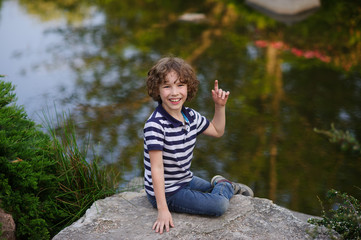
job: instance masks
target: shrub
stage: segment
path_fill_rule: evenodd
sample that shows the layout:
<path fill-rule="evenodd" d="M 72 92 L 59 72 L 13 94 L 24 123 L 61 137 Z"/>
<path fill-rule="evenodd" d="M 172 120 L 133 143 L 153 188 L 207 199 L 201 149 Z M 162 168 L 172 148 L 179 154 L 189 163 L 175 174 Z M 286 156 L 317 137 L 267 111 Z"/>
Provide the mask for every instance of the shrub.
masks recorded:
<path fill-rule="evenodd" d="M 0 80 L 0 198 L 2 207 L 13 215 L 17 228 L 16 236 L 20 239 L 48 239 L 51 234 L 51 227 L 54 223 L 62 214 L 57 208 L 52 198 L 51 200 L 52 193 L 57 186 L 57 180 L 55 175 L 57 167 L 51 147 L 51 142 L 49 136 L 40 131 L 33 121 L 29 120 L 23 108 L 12 103 L 16 100 L 14 93 L 11 92 L 14 90 L 10 83 L 6 83 Z"/>
<path fill-rule="evenodd" d="M 59 127 L 64 130 L 61 138 L 56 135 L 55 128 L 49 128 L 50 135 L 43 132 L 38 125 L 29 119 L 23 108 L 18 106 L 14 103 L 16 98 L 13 92 L 14 88 L 11 84 L 0 80 L 0 206 L 12 214 L 16 225 L 16 233 L 17 239 L 49 239 L 66 226 L 77 220 L 94 201 L 115 193 L 115 186 L 99 166 L 99 161 L 86 162 L 87 152 L 79 149 L 74 132 L 74 125 L 67 123 L 66 127 Z"/>
<path fill-rule="evenodd" d="M 315 224 L 320 226 L 322 225 L 337 232 L 345 239 L 361 239 L 361 205 L 359 201 L 355 198 L 344 193 L 334 190 L 330 190 L 328 193 L 327 198 L 332 204 L 331 206 L 335 207 L 337 210 L 331 209 L 327 211 L 323 210 L 322 215 L 322 219 L 315 219 L 313 218 L 309 220 L 310 223 Z"/>
<path fill-rule="evenodd" d="M 323 208 L 322 215 L 322 220 L 314 219 L 310 219 L 309 222 L 318 225 L 322 225 L 337 232 L 345 239 L 361 239 L 361 205 L 358 199 L 351 196 L 332 189 L 328 191 L 327 198 L 336 210 L 332 209 L 325 211 Z M 330 130 L 323 130 L 313 129 L 317 133 L 322 134 L 328 137 L 330 142 L 339 144 L 342 150 L 351 152 L 361 156 L 361 148 L 360 144 L 352 134 L 348 131 L 337 130 L 332 123 Z"/>

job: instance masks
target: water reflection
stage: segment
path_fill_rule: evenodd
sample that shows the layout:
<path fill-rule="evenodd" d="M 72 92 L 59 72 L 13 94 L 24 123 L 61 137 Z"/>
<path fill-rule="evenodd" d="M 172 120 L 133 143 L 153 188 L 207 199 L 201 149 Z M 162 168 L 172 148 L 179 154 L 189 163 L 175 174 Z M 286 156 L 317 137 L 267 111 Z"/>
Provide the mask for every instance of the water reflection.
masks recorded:
<path fill-rule="evenodd" d="M 321 5 L 320 0 L 316 0 L 300 1 L 296 3 L 286 0 L 281 1 L 273 2 L 262 0 L 246 0 L 245 3 L 257 10 L 276 20 L 290 25 L 294 23 L 299 22 L 306 19 L 316 11 L 318 10 Z"/>
<path fill-rule="evenodd" d="M 320 208 L 317 196 L 323 197 L 328 189 L 335 188 L 360 197 L 360 193 L 354 186 L 360 187 L 360 157 L 344 153 L 321 136 L 314 133 L 313 128 L 328 129 L 332 121 L 339 129 L 349 129 L 361 140 L 361 98 L 360 94 L 361 76 L 359 67 L 361 54 L 360 19 L 352 16 L 360 16 L 360 3 L 329 1 L 305 21 L 289 26 L 277 22 L 253 10 L 239 1 L 198 1 L 196 5 L 191 1 L 120 1 L 110 0 L 89 6 L 85 1 L 70 1 L 73 5 L 69 6 L 57 5 L 58 10 L 77 12 L 80 6 L 90 7 L 103 16 L 102 21 L 84 25 L 71 25 L 53 32 L 64 37 L 64 43 L 54 48 L 61 56 L 61 48 L 69 55 L 69 64 L 76 76 L 73 80 L 75 88 L 64 87 L 63 102 L 73 106 L 71 114 L 78 124 L 79 135 L 86 136 L 90 132 L 99 153 L 108 167 L 124 173 L 120 180 L 142 175 L 142 163 L 143 147 L 142 131 L 144 123 L 155 105 L 146 95 L 144 80 L 148 70 L 160 56 L 171 54 L 187 59 L 195 68 L 201 83 L 197 98 L 187 106 L 195 108 L 210 118 L 214 115 L 210 92 L 214 79 L 219 79 L 222 87 L 232 92 L 228 103 L 226 135 L 220 139 L 199 138 L 192 167 L 195 173 L 205 178 L 220 174 L 253 187 L 258 197 L 267 197 L 286 207 L 311 214 L 320 214 Z M 207 20 L 195 23 L 178 21 L 178 17 L 190 11 L 205 14 Z M 42 1 L 31 0 L 32 4 L 46 4 Z M 331 26 L 335 26 L 335 31 L 328 31 Z M 31 1 L 22 0 L 22 5 Z"/>

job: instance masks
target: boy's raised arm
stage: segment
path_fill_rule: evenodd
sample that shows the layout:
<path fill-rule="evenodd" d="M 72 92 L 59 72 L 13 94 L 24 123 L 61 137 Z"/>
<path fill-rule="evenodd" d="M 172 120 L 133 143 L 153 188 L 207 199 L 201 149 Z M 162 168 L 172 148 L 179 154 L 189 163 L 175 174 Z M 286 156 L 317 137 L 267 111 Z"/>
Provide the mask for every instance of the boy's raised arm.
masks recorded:
<path fill-rule="evenodd" d="M 218 84 L 218 80 L 215 80 L 214 87 L 214 89 L 212 89 L 212 97 L 215 104 L 215 111 L 213 119 L 210 123 L 209 127 L 204 131 L 204 134 L 210 136 L 217 137 L 221 137 L 224 133 L 225 125 L 226 121 L 225 112 L 225 106 L 227 102 L 230 93 L 229 91 L 225 91 L 219 88 Z"/>
<path fill-rule="evenodd" d="M 162 155 L 162 151 L 149 151 L 150 160 L 151 166 L 151 176 L 152 174 L 153 187 L 156 199 L 158 211 L 158 216 L 156 221 L 153 226 L 153 230 L 162 234 L 164 229 L 164 227 L 168 233 L 170 227 L 174 227 L 172 217 L 167 205 L 165 194 L 164 173 L 163 159 Z"/>

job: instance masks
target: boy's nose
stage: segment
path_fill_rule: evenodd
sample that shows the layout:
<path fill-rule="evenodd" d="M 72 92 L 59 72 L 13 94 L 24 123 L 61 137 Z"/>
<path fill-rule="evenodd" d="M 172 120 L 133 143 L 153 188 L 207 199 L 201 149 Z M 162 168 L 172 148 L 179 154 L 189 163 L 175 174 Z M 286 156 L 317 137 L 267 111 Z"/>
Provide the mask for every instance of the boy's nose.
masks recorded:
<path fill-rule="evenodd" d="M 178 90 L 177 87 L 172 87 L 171 95 L 172 94 L 173 95 L 177 95 L 178 94 Z"/>

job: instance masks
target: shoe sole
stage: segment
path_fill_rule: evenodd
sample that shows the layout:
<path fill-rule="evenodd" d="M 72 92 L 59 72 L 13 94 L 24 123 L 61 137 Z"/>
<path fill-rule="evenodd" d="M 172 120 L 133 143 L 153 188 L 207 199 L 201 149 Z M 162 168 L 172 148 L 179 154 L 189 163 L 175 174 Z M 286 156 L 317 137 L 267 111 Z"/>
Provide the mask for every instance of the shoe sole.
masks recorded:
<path fill-rule="evenodd" d="M 215 185 L 215 179 L 217 178 L 221 178 L 226 179 L 224 177 L 220 175 L 218 175 L 214 176 L 211 180 L 211 184 L 213 188 Z"/>

